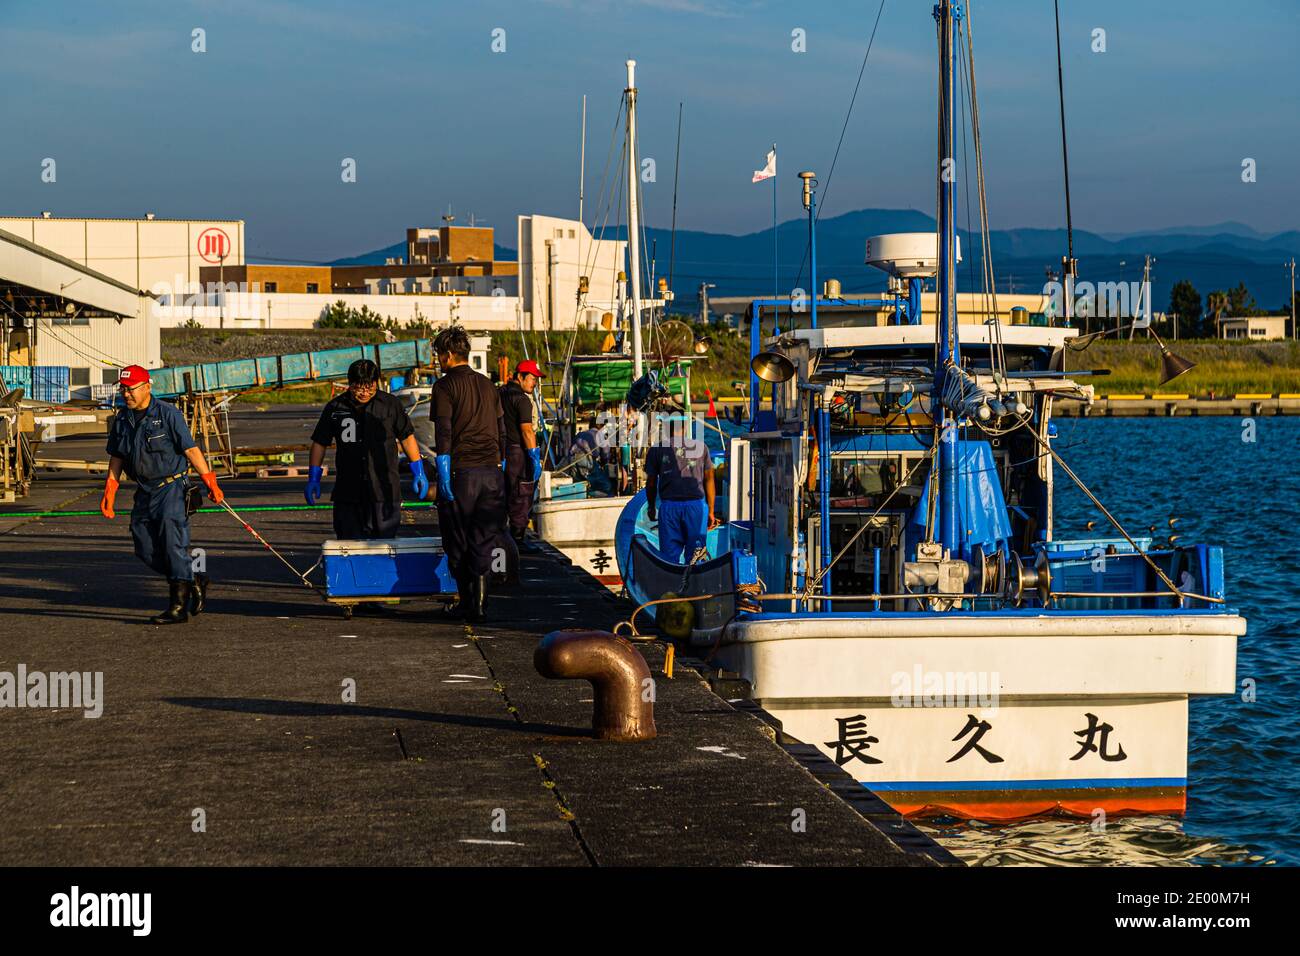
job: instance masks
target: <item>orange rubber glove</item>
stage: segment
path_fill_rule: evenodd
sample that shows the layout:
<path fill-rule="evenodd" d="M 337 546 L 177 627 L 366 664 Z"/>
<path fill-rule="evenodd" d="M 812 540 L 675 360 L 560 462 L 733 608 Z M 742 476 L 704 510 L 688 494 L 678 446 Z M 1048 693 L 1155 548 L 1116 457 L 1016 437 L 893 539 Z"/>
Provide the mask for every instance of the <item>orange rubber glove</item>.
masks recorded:
<path fill-rule="evenodd" d="M 209 496 L 214 503 L 220 505 L 224 500 L 224 494 L 218 486 L 216 476 L 213 470 L 199 476 L 201 481 L 205 484 L 208 490 Z"/>
<path fill-rule="evenodd" d="M 100 504 L 100 510 L 102 515 L 108 519 L 113 519 L 115 516 L 114 506 L 115 496 L 120 484 L 111 474 L 107 476 L 103 495 Z"/>

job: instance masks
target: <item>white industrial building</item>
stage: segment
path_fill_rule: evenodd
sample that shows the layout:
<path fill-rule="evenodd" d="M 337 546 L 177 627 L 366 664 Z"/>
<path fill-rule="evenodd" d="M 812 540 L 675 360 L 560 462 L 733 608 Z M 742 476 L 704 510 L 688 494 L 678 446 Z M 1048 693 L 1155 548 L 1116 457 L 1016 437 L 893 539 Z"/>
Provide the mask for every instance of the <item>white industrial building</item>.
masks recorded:
<path fill-rule="evenodd" d="M 576 327 L 597 327 L 605 311 L 619 315 L 619 303 L 624 294 L 618 276 L 626 267 L 626 241 L 594 238 L 581 221 L 541 215 L 520 215 L 518 219 L 518 253 L 521 311 L 532 329 L 570 329 Z M 584 275 L 588 280 L 588 290 L 579 303 L 580 279 Z M 653 290 L 645 286 L 641 291 L 647 306 Z"/>
<path fill-rule="evenodd" d="M 72 396 L 89 397 L 91 386 L 116 382 L 120 367 L 133 363 L 153 368 L 161 364 L 159 321 L 152 307 L 155 301 L 139 288 L 38 245 L 25 238 L 0 230 L 0 366 L 68 366 Z"/>
<path fill-rule="evenodd" d="M 241 266 L 244 262 L 244 222 L 240 220 L 195 220 L 163 219 L 148 215 L 140 219 L 67 218 L 45 213 L 35 217 L 0 217 L 0 229 L 136 289 L 164 293 L 201 281 L 199 270 L 206 266 Z"/>
<path fill-rule="evenodd" d="M 125 364 L 161 366 L 160 328 L 190 325 L 250 329 L 311 329 L 337 301 L 402 323 L 461 324 L 472 331 L 559 330 L 598 326 L 607 312 L 620 322 L 624 315 L 626 241 L 597 239 L 577 220 L 537 215 L 518 216 L 518 271 L 501 269 L 500 273 L 401 277 L 378 275 L 346 291 L 281 292 L 264 289 L 257 282 L 205 289 L 199 270 L 256 268 L 245 263 L 243 220 L 203 220 L 63 218 L 45 214 L 32 217 L 0 217 L 0 365 L 67 366 L 73 397 L 89 397 L 91 387 L 116 382 L 118 370 Z M 642 308 L 661 306 L 646 282 Z M 586 277 L 586 291 L 579 300 L 580 278 Z"/>
<path fill-rule="evenodd" d="M 518 216 L 519 274 L 464 276 L 421 275 L 384 276 L 377 274 L 404 263 L 375 264 L 373 277 L 360 266 L 347 267 L 361 277 L 354 282 L 365 292 L 282 292 L 271 282 L 226 283 L 223 289 L 207 289 L 197 281 L 185 290 L 159 296 L 158 313 L 163 328 L 189 325 L 253 329 L 304 329 L 314 327 L 332 305 L 340 301 L 357 311 L 362 307 L 401 324 L 424 321 L 437 327 L 456 322 L 474 331 L 559 330 L 598 326 L 604 313 L 620 316 L 625 290 L 618 277 L 625 267 L 626 241 L 594 239 L 585 225 L 576 220 L 536 215 Z M 249 263 L 250 276 L 308 272 L 312 267 L 260 267 Z M 643 309 L 661 305 L 648 287 L 643 290 Z M 578 303 L 581 276 L 588 277 L 587 292 Z M 420 240 L 429 230 L 412 230 Z M 316 285 L 328 286 L 325 276 Z"/>
<path fill-rule="evenodd" d="M 421 322 L 436 326 L 458 323 L 473 331 L 505 331 L 528 327 L 520 313 L 519 297 L 514 295 L 430 294 L 289 293 L 237 290 L 174 297 L 162 295 L 154 308 L 162 328 L 190 326 L 236 329 L 313 329 L 330 307 L 340 301 L 356 311 L 363 308 L 404 325 Z"/>

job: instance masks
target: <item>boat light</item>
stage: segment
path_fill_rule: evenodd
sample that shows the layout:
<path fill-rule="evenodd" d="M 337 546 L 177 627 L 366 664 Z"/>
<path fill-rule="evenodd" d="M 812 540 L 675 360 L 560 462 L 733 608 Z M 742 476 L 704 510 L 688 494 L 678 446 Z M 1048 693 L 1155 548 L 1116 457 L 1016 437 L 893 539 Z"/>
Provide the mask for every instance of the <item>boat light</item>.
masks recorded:
<path fill-rule="evenodd" d="M 751 361 L 751 369 L 761 380 L 772 383 L 783 383 L 789 381 L 793 376 L 795 371 L 794 366 L 790 359 L 782 353 L 773 351 L 765 351 L 757 354 Z"/>

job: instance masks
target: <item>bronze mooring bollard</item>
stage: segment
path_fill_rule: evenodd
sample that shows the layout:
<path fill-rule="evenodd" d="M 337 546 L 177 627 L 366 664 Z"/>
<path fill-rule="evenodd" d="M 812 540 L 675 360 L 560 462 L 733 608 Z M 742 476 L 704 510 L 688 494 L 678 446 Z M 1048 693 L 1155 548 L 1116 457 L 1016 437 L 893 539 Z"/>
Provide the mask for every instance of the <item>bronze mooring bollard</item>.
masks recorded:
<path fill-rule="evenodd" d="M 534 666 L 542 676 L 552 679 L 583 679 L 592 683 L 594 700 L 593 733 L 597 739 L 621 741 L 653 739 L 657 733 L 653 717 L 653 687 L 650 672 L 643 657 L 630 642 L 609 632 L 594 630 L 562 630 L 548 633 L 535 649 Z"/>

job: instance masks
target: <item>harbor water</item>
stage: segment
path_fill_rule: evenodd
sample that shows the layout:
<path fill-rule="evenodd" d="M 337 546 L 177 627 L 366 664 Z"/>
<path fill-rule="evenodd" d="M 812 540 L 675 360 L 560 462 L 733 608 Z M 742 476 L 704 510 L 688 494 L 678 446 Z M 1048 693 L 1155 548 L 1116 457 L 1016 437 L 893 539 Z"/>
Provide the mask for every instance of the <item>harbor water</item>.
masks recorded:
<path fill-rule="evenodd" d="M 1184 542 L 1204 542 L 1224 547 L 1227 601 L 1248 619 L 1249 631 L 1238 644 L 1237 695 L 1193 698 L 1190 704 L 1187 814 L 1184 818 L 1144 817 L 1112 820 L 1099 829 L 1091 821 L 1052 818 L 999 826 L 976 824 L 926 824 L 923 828 L 970 865 L 1058 864 L 1063 865 L 1239 865 L 1300 864 L 1300 823 L 1293 809 L 1300 801 L 1300 731 L 1293 705 L 1300 693 L 1300 553 L 1291 537 L 1300 516 L 1300 420 L 1288 417 L 1254 418 L 1073 419 L 1060 422 L 1055 448 L 1133 536 L 1146 535 L 1153 524 L 1158 542 L 1169 533 L 1168 517 L 1179 518 L 1175 531 Z M 1056 537 L 1086 537 L 1085 522 L 1096 520 L 1096 533 L 1106 533 L 1107 521 L 1058 468 Z"/>

